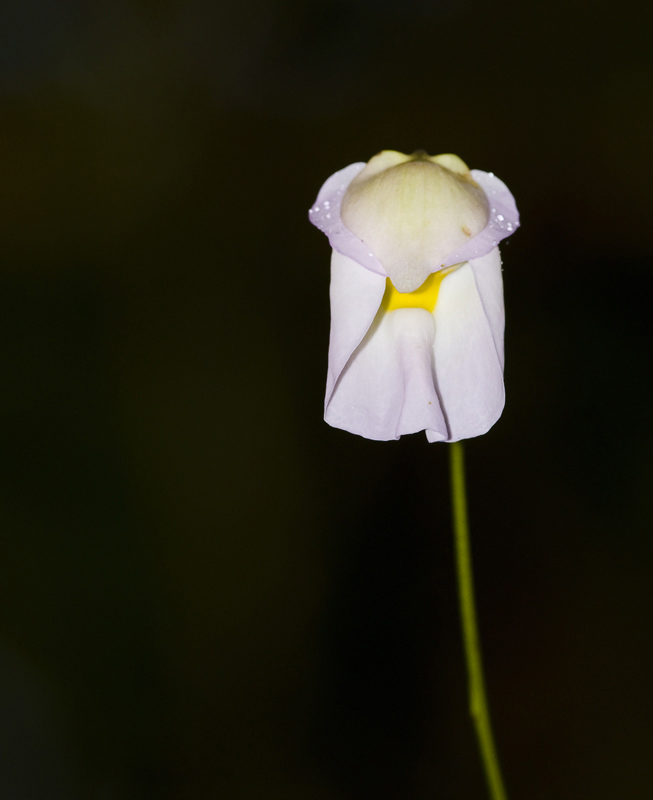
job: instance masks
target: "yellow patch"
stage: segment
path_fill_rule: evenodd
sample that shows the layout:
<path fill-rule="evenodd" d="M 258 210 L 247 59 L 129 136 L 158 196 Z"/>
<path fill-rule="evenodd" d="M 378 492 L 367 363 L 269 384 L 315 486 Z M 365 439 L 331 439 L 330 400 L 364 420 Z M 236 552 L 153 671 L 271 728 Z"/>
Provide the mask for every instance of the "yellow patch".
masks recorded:
<path fill-rule="evenodd" d="M 401 293 L 396 290 L 389 277 L 386 281 L 386 287 L 381 306 L 384 311 L 390 311 L 402 308 L 423 308 L 432 313 L 435 307 L 441 283 L 444 277 L 451 272 L 453 268 L 448 268 L 432 273 L 417 290 L 407 293 Z"/>

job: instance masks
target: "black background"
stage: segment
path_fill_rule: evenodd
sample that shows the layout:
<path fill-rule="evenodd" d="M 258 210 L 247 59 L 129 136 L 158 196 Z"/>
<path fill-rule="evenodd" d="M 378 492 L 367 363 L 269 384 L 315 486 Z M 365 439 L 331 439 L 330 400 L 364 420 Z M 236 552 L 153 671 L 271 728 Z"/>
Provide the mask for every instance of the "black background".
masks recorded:
<path fill-rule="evenodd" d="M 651 417 L 651 240 L 653 59 L 650 3 L 374 0 L 172 0 L 168 2 L 24 0 L 0 10 L 0 792 L 8 800 L 209 800 L 470 799 L 487 796 L 467 706 L 451 543 L 446 445 L 428 445 L 423 433 L 388 443 L 371 442 L 328 427 L 321 419 L 329 325 L 329 245 L 307 221 L 307 210 L 330 173 L 385 149 L 456 152 L 472 167 L 494 172 L 511 188 L 522 214 L 522 228 L 502 246 L 507 312 L 507 410 L 489 434 L 466 444 L 478 604 L 491 706 L 509 794 L 514 800 L 647 799 L 653 796 L 651 505 L 653 427 Z"/>

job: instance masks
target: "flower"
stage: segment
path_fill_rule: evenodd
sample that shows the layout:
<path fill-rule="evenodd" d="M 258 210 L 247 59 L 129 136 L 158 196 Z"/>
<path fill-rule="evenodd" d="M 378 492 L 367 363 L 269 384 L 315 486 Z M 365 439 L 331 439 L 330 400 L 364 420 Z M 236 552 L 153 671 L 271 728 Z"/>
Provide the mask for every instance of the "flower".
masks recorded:
<path fill-rule="evenodd" d="M 519 217 L 513 197 L 505 185 L 491 173 L 468 169 L 462 160 L 452 154 L 429 156 L 421 150 L 409 156 L 395 151 L 383 151 L 366 163 L 355 163 L 334 174 L 324 183 L 309 214 L 310 221 L 327 235 L 332 247 L 330 301 L 332 315 L 324 419 L 331 425 L 374 440 L 398 439 L 401 435 L 424 430 L 429 441 L 455 441 L 484 434 L 498 419 L 504 407 L 504 312 L 501 261 L 497 244 L 519 226 Z"/>

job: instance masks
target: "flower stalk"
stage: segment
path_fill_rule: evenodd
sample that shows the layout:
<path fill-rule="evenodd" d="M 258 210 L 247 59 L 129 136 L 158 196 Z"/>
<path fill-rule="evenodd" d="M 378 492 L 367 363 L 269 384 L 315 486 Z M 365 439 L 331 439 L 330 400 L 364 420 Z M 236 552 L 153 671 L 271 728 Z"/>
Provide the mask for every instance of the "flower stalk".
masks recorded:
<path fill-rule="evenodd" d="M 474 722 L 490 796 L 494 800 L 507 800 L 491 726 L 483 673 L 481 651 L 476 617 L 465 483 L 464 454 L 462 443 L 458 441 L 450 444 L 450 471 L 452 510 L 457 570 L 460 611 L 466 663 L 468 674 L 470 713 Z"/>

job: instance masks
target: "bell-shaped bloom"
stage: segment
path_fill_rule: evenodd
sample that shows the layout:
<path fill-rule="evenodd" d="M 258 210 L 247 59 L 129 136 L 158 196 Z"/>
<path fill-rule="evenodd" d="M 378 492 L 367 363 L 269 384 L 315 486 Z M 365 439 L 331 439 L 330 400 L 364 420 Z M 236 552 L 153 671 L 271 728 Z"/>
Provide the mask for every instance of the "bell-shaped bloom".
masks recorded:
<path fill-rule="evenodd" d="M 333 426 L 376 440 L 398 439 L 401 435 L 425 430 L 429 441 L 454 441 L 483 434 L 497 421 L 504 407 L 504 312 L 502 275 L 498 243 L 519 227 L 519 217 L 513 197 L 505 185 L 491 173 L 470 169 L 455 155 L 430 156 L 420 151 L 411 156 L 384 150 L 367 163 L 354 163 L 327 179 L 309 213 L 310 220 L 328 236 L 332 248 L 330 300 L 332 316 L 324 419 Z"/>

